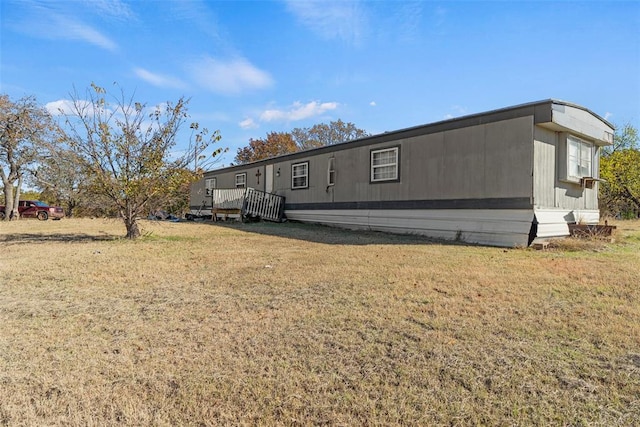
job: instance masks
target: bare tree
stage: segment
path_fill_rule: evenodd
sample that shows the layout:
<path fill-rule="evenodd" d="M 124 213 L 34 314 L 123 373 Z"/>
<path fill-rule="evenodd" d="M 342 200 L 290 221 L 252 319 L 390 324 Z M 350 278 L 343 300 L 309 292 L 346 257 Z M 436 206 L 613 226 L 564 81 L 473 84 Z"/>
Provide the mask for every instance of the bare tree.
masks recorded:
<path fill-rule="evenodd" d="M 65 217 L 72 217 L 75 213 L 76 208 L 88 199 L 87 192 L 89 177 L 85 176 L 81 161 L 73 151 L 63 148 L 59 148 L 41 159 L 33 174 L 32 180 L 35 187 L 41 190 L 43 198 L 51 201 L 55 201 L 55 205 L 65 206 Z"/>
<path fill-rule="evenodd" d="M 188 118 L 186 99 L 181 98 L 174 104 L 170 102 L 151 108 L 126 96 L 121 89 L 117 97 L 107 97 L 106 90 L 92 83 L 82 99 L 75 90 L 71 95 L 71 112 L 65 112 L 68 148 L 77 156 L 86 176 L 90 177 L 90 192 L 106 197 L 125 225 L 127 238 L 135 239 L 141 235 L 138 221 L 147 211 L 149 203 L 161 204 L 166 196 L 168 204 L 178 188 L 182 188 L 185 183 L 197 179 L 200 171 L 185 173 L 191 163 L 221 137 L 217 131 L 206 137 L 208 131 L 193 123 L 190 128 L 196 131 L 195 138 L 191 138 L 187 150 L 177 157 L 174 151 L 179 131 Z M 223 149 L 213 151 L 213 156 L 217 156 Z"/>
<path fill-rule="evenodd" d="M 56 141 L 56 127 L 46 110 L 38 106 L 35 98 L 31 96 L 22 98 L 14 102 L 6 95 L 0 95 L 0 176 L 2 181 L 5 203 L 5 220 L 15 219 L 19 218 L 18 207 L 22 185 L 30 168 L 35 164 L 44 150 L 51 147 Z"/>

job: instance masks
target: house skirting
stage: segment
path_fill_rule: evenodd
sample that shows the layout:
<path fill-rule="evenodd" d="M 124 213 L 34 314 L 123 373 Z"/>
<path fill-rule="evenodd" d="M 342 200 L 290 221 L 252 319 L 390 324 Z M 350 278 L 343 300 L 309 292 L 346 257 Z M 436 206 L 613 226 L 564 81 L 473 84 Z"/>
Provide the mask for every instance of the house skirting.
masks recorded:
<path fill-rule="evenodd" d="M 290 220 L 311 223 L 315 223 L 351 229 L 371 230 L 403 234 L 421 235 L 433 238 L 493 246 L 512 247 L 527 247 L 535 238 L 539 241 L 555 237 L 569 236 L 569 223 L 597 224 L 599 220 L 599 210 L 560 210 L 535 208 L 537 209 L 324 209 L 303 210 L 299 209 L 285 210 L 286 217 Z"/>
<path fill-rule="evenodd" d="M 569 236 L 569 224 L 577 223 L 578 224 L 598 224 L 599 220 L 599 210 L 575 210 L 547 208 L 534 208 L 537 225 L 537 239 L 544 239 L 558 237 Z"/>
<path fill-rule="evenodd" d="M 355 229 L 371 230 L 395 233 L 420 235 L 440 239 L 495 246 L 514 247 L 518 246 L 525 247 L 529 244 L 529 235 L 532 225 L 533 209 L 387 209 L 357 209 L 303 210 L 297 209 L 285 210 L 285 215 L 290 220 Z"/>

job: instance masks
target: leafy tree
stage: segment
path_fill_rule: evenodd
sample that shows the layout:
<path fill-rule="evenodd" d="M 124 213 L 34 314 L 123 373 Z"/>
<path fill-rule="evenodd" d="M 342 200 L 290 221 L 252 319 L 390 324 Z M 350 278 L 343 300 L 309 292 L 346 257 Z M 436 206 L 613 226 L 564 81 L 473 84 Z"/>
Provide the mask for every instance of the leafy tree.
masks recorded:
<path fill-rule="evenodd" d="M 604 181 L 601 185 L 600 202 L 604 211 L 611 215 L 640 216 L 640 150 L 638 146 L 639 140 L 637 129 L 629 124 L 625 124 L 621 130 L 616 131 L 614 138 L 614 144 L 603 152 L 600 162 L 600 176 Z"/>
<path fill-rule="evenodd" d="M 625 123 L 621 128 L 616 129 L 612 145 L 603 148 L 603 156 L 607 156 L 617 151 L 628 149 L 639 149 L 638 144 L 640 140 L 637 129 L 629 123 Z"/>
<path fill-rule="evenodd" d="M 192 181 L 193 171 L 186 169 L 176 170 L 176 177 L 173 184 L 166 189 L 166 193 L 163 193 L 161 197 L 154 197 L 149 200 L 150 212 L 153 212 L 159 210 L 164 210 L 170 213 L 180 216 L 189 209 L 189 201 L 190 185 Z"/>
<path fill-rule="evenodd" d="M 243 164 L 297 151 L 345 142 L 370 135 L 365 131 L 358 128 L 352 123 L 346 123 L 339 119 L 328 124 L 317 124 L 309 128 L 295 128 L 291 133 L 281 132 L 274 132 L 268 133 L 266 139 L 250 139 L 248 146 L 238 149 L 234 162 Z"/>
<path fill-rule="evenodd" d="M 66 217 L 72 217 L 75 211 L 83 202 L 86 197 L 87 183 L 89 179 L 84 173 L 81 161 L 74 152 L 68 149 L 61 148 L 42 160 L 34 172 L 34 183 L 37 188 L 42 190 L 42 198 L 60 206 L 64 206 Z"/>
<path fill-rule="evenodd" d="M 332 121 L 328 124 L 317 124 L 309 128 L 295 128 L 292 132 L 293 137 L 299 147 L 303 150 L 341 143 L 365 137 L 370 135 L 365 130 L 357 128 L 355 124 L 338 119 L 337 121 Z"/>
<path fill-rule="evenodd" d="M 290 133 L 282 132 L 270 132 L 265 139 L 250 139 L 248 146 L 238 149 L 235 159 L 235 163 L 243 164 L 268 158 L 298 151 L 298 147 Z"/>
<path fill-rule="evenodd" d="M 181 98 L 174 104 L 170 102 L 148 109 L 146 105 L 135 101 L 121 90 L 119 96 L 108 99 L 106 90 L 92 83 L 82 100 L 75 90 L 71 95 L 71 113 L 65 113 L 68 147 L 77 159 L 84 175 L 88 178 L 88 191 L 109 201 L 109 207 L 116 211 L 125 224 L 127 238 L 135 239 L 141 235 L 138 221 L 148 211 L 151 201 L 155 204 L 170 203 L 172 197 L 178 189 L 198 178 L 201 171 L 185 173 L 189 165 L 211 145 L 221 139 L 217 131 L 206 137 L 207 131 L 192 123 L 191 128 L 197 130 L 195 139 L 191 140 L 185 154 L 177 156 L 172 151 L 176 144 L 177 135 L 187 119 L 187 99 Z M 217 156 L 223 149 L 213 151 L 213 156 Z"/>
<path fill-rule="evenodd" d="M 22 98 L 14 102 L 6 95 L 0 95 L 0 176 L 2 181 L 5 205 L 5 220 L 15 219 L 19 218 L 18 207 L 22 185 L 30 169 L 38 160 L 41 154 L 56 143 L 56 127 L 47 111 L 37 105 L 35 98 L 31 96 Z"/>

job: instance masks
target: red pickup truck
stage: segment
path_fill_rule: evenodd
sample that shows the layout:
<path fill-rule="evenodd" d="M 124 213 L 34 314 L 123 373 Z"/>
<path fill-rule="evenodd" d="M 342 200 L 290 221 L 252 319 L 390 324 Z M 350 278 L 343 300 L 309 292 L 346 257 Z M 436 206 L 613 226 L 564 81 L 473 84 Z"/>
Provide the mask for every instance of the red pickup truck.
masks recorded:
<path fill-rule="evenodd" d="M 21 218 L 36 218 L 40 220 L 46 220 L 50 218 L 57 220 L 61 219 L 65 216 L 64 211 L 61 207 L 52 207 L 40 201 L 28 200 L 21 200 L 19 203 L 18 210 Z M 5 219 L 5 206 L 0 206 L 0 219 Z"/>

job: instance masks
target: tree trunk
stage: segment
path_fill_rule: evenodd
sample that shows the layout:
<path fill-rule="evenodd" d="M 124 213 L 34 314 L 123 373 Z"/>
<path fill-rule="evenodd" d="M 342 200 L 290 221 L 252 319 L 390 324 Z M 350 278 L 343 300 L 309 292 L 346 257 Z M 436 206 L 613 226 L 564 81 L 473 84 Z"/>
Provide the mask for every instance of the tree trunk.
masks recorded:
<path fill-rule="evenodd" d="M 124 220 L 127 232 L 126 237 L 126 238 L 131 239 L 136 239 L 136 238 L 140 237 L 141 233 L 139 227 L 135 218 L 125 218 Z"/>
<path fill-rule="evenodd" d="M 73 217 L 73 212 L 77 204 L 75 200 L 67 200 L 66 203 L 66 210 L 65 215 L 68 219 L 69 218 Z"/>
<path fill-rule="evenodd" d="M 624 186 L 623 189 L 626 194 L 627 198 L 633 203 L 638 211 L 640 211 L 640 198 L 634 196 L 634 195 L 627 186 Z"/>
<path fill-rule="evenodd" d="M 9 222 L 11 211 L 11 206 L 13 206 L 13 185 L 5 180 L 3 180 L 4 187 L 3 189 L 4 195 L 5 215 L 4 220 Z"/>
<path fill-rule="evenodd" d="M 127 231 L 126 238 L 131 239 L 135 239 L 140 237 L 141 233 L 137 222 L 138 216 L 135 209 L 133 209 L 130 202 L 126 201 L 124 205 L 120 209 L 119 213 L 125 225 Z"/>
<path fill-rule="evenodd" d="M 19 199 L 15 197 L 16 189 L 13 183 L 5 181 L 4 184 L 5 212 L 5 221 L 16 220 L 19 218 L 19 214 L 18 207 Z M 19 190 L 18 195 L 19 197 Z"/>
<path fill-rule="evenodd" d="M 12 219 L 16 220 L 20 217 L 18 208 L 20 199 L 21 191 L 22 180 L 22 176 L 19 176 L 17 184 L 14 188 L 13 205 L 12 215 Z"/>

